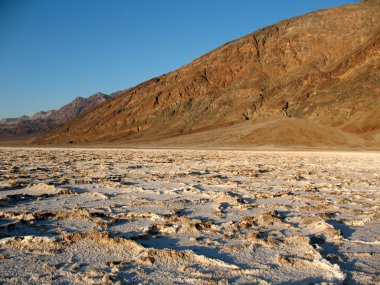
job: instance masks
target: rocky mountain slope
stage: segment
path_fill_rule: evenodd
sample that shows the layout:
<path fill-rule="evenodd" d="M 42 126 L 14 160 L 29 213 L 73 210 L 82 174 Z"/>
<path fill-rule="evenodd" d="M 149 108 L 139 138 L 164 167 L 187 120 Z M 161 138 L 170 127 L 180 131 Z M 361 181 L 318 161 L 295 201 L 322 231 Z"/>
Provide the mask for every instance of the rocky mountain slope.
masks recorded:
<path fill-rule="evenodd" d="M 263 144 L 286 145 L 376 147 L 380 145 L 380 0 L 369 0 L 360 3 L 318 11 L 278 23 L 226 44 L 175 71 L 150 80 L 123 92 L 112 100 L 105 101 L 89 112 L 85 112 L 56 129 L 34 140 L 38 144 L 64 144 L 68 142 L 79 144 L 109 143 L 132 144 L 148 143 L 172 145 L 184 144 L 197 145 L 259 145 Z"/>
<path fill-rule="evenodd" d="M 23 116 L 18 118 L 0 119 L 0 137 L 8 137 L 32 135 L 40 134 L 50 130 L 57 126 L 61 125 L 81 113 L 94 107 L 100 103 L 110 99 L 112 97 L 101 93 L 97 93 L 87 98 L 78 97 L 68 104 L 57 110 L 44 111 L 36 113 L 32 116 Z"/>

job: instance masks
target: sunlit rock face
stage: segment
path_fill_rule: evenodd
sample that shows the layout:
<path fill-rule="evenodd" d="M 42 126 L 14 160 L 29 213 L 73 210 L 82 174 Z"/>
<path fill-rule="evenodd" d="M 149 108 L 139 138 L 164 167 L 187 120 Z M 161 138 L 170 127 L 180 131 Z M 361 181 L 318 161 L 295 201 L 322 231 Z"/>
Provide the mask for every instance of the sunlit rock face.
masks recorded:
<path fill-rule="evenodd" d="M 260 144 L 261 139 L 268 141 L 275 137 L 274 143 L 284 145 L 353 146 L 380 146 L 380 87 L 379 75 L 380 65 L 379 54 L 380 8 L 378 1 L 366 1 L 355 4 L 318 11 L 278 23 L 226 44 L 175 71 L 150 80 L 135 87 L 118 93 L 117 97 L 78 117 L 35 141 L 40 144 L 63 144 L 69 142 L 78 144 L 100 142 L 114 143 L 155 141 L 157 143 L 164 139 L 197 133 L 201 133 L 215 145 L 224 144 L 210 140 L 212 130 L 222 130 L 233 125 L 239 130 L 230 140 L 231 145 Z M 301 138 L 294 136 L 289 140 L 289 133 L 301 134 Z M 255 125 L 261 129 L 256 133 Z M 196 144 L 198 140 L 191 140 L 192 144 Z M 302 138 L 307 129 L 306 138 Z"/>

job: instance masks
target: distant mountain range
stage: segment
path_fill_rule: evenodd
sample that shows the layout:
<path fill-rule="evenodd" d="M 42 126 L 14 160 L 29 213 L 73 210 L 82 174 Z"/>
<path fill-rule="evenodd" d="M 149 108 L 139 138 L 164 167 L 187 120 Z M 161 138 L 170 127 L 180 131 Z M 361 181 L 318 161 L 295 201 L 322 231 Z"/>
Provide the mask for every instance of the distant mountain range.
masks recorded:
<path fill-rule="evenodd" d="M 34 139 L 32 143 L 39 145 L 96 144 L 181 146 L 251 146 L 255 145 L 380 148 L 380 0 L 368 0 L 359 3 L 314 12 L 278 23 L 226 44 L 175 71 L 150 80 L 130 89 L 121 91 L 112 101 L 102 97 L 103 102 L 86 111 L 63 112 L 69 116 L 61 115 L 53 121 L 62 125 Z M 28 127 L 33 130 L 38 125 L 38 131 L 44 131 L 36 119 Z"/>
<path fill-rule="evenodd" d="M 108 100 L 112 98 L 111 96 L 101 93 L 97 93 L 87 98 L 78 97 L 68 104 L 57 110 L 42 111 L 30 116 L 24 116 L 17 118 L 0 119 L 0 137 L 25 136 L 35 135 L 44 133 L 58 126 L 63 124 L 78 115 L 94 107 L 100 103 Z"/>

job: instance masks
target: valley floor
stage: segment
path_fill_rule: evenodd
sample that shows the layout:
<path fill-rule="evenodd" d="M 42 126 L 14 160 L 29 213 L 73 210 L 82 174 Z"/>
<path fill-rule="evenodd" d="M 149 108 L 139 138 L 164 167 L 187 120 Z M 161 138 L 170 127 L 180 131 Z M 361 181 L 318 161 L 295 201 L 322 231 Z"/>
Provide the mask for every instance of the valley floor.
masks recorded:
<path fill-rule="evenodd" d="M 84 149 L 0 148 L 0 284 L 301 284 L 329 282 L 351 284 L 374 284 L 380 282 L 380 178 L 380 153 L 350 152 L 299 152 L 156 149 Z"/>

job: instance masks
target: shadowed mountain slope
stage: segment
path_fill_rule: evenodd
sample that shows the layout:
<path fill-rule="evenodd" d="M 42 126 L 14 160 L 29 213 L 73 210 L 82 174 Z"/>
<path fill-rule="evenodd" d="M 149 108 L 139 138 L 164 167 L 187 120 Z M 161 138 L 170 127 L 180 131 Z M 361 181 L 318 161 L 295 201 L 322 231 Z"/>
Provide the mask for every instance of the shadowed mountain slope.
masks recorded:
<path fill-rule="evenodd" d="M 97 93 L 87 98 L 78 97 L 68 104 L 57 110 L 44 111 L 36 113 L 32 116 L 23 116 L 18 118 L 0 119 L 0 137 L 13 137 L 40 134 L 50 130 L 62 124 L 83 112 L 94 107 L 100 103 L 112 98 L 109 96 L 101 93 Z"/>

